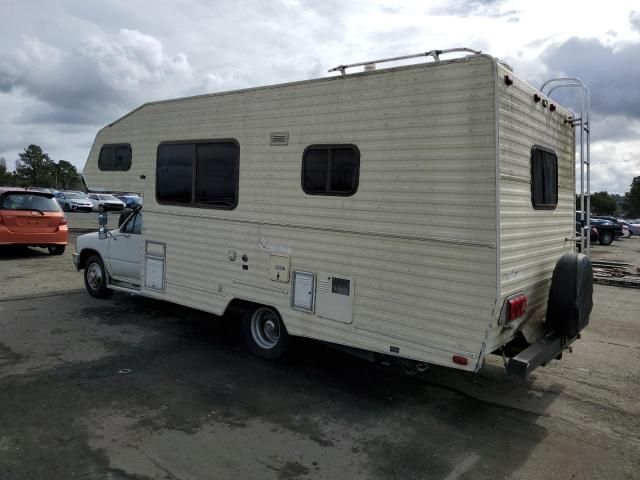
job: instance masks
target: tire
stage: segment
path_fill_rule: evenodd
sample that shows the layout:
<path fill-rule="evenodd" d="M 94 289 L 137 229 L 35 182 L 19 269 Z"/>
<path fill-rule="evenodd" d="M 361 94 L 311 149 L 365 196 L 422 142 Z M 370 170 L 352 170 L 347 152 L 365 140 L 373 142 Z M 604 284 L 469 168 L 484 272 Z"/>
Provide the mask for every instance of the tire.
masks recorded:
<path fill-rule="evenodd" d="M 285 354 L 290 341 L 290 337 L 278 312 L 274 309 L 270 307 L 260 305 L 247 310 L 243 319 L 243 332 L 246 343 L 253 354 L 261 358 L 268 360 L 275 360 L 280 358 Z"/>
<path fill-rule="evenodd" d="M 106 210 L 105 206 L 101 204 L 98 206 L 98 210 L 100 213 L 104 213 Z"/>
<path fill-rule="evenodd" d="M 50 254 L 53 255 L 62 255 L 65 251 L 66 246 L 64 245 L 52 245 L 47 247 Z"/>
<path fill-rule="evenodd" d="M 70 210 L 70 205 L 67 203 L 65 203 L 63 209 L 65 212 L 69 212 Z"/>
<path fill-rule="evenodd" d="M 573 338 L 588 325 L 593 303 L 592 299 L 593 291 L 593 275 L 591 262 L 588 256 L 581 254 L 569 253 L 562 256 L 558 261 L 554 269 L 549 294 L 545 324 L 548 331 L 553 331 L 562 337 Z"/>
<path fill-rule="evenodd" d="M 108 298 L 113 292 L 107 288 L 107 274 L 102 261 L 100 257 L 96 255 L 92 255 L 87 260 L 84 267 L 84 281 L 86 289 L 91 296 L 98 298 Z"/>
<path fill-rule="evenodd" d="M 614 235 L 609 231 L 602 231 L 599 236 L 598 242 L 602 245 L 609 245 L 613 242 L 614 238 Z"/>

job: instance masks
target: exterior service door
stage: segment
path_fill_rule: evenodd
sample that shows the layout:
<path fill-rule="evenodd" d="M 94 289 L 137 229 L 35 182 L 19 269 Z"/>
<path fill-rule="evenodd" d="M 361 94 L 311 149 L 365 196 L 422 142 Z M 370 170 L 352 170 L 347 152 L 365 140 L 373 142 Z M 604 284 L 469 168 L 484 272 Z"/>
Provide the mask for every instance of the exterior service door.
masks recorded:
<path fill-rule="evenodd" d="M 132 215 L 119 229 L 114 231 L 112 235 L 109 239 L 109 260 L 111 276 L 117 280 L 125 281 L 139 285 L 141 276 L 140 270 L 142 251 L 142 213 L 139 212 Z"/>

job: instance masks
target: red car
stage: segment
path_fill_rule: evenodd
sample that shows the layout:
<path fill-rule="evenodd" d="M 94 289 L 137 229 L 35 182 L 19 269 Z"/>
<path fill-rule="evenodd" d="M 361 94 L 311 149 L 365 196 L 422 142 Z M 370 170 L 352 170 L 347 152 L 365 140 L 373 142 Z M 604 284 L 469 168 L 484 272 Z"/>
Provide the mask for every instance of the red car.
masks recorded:
<path fill-rule="evenodd" d="M 61 255 L 65 250 L 68 240 L 68 233 L 67 220 L 57 201 L 51 193 L 29 190 L 15 187 L 0 188 L 0 245 L 11 245 L 34 246 L 47 248 L 52 255 Z"/>

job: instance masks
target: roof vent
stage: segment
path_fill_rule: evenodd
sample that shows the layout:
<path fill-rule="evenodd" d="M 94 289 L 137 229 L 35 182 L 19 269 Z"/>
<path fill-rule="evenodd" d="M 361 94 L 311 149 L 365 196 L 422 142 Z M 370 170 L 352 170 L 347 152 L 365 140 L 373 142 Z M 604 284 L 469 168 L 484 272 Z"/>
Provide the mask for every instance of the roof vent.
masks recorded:
<path fill-rule="evenodd" d="M 270 135 L 270 146 L 284 146 L 289 144 L 289 132 L 271 132 Z"/>

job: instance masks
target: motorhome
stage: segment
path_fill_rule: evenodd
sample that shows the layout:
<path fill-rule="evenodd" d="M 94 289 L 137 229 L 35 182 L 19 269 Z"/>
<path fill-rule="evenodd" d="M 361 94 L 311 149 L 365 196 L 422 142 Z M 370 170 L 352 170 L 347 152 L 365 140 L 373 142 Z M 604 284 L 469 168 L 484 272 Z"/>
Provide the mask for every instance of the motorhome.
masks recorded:
<path fill-rule="evenodd" d="M 591 306 L 592 273 L 588 256 L 575 253 L 575 162 L 577 116 L 519 78 L 509 66 L 489 55 L 463 49 L 428 52 L 420 63 L 400 64 L 407 56 L 336 67 L 336 74 L 324 78 L 147 103 L 98 131 L 83 172 L 91 191 L 127 191 L 143 193 L 144 209 L 138 209 L 117 229 L 78 237 L 74 263 L 84 274 L 88 292 L 98 297 L 120 290 L 221 315 L 230 308 L 244 310 L 243 330 L 251 351 L 269 360 L 280 357 L 293 337 L 309 337 L 373 358 L 395 358 L 410 369 L 435 364 L 471 371 L 479 370 L 490 353 L 503 355 L 508 372 L 521 376 L 560 355 L 587 325 Z M 464 55 L 448 58 L 455 51 Z"/>

